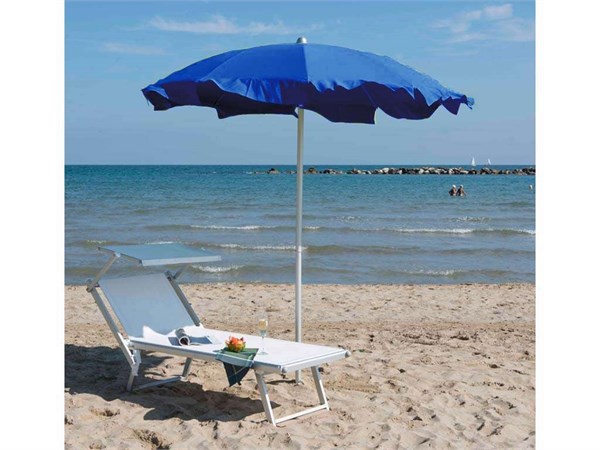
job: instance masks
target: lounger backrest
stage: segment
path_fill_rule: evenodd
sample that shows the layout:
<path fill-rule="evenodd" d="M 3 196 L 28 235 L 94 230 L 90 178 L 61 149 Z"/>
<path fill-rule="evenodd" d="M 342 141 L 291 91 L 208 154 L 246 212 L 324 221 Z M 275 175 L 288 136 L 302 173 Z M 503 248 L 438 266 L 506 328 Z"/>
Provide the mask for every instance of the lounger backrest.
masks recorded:
<path fill-rule="evenodd" d="M 177 328 L 195 324 L 174 290 L 169 281 L 163 273 L 146 275 L 100 280 L 99 285 L 128 336 L 133 337 L 143 337 L 143 326 L 147 326 L 159 333 L 167 333 Z"/>

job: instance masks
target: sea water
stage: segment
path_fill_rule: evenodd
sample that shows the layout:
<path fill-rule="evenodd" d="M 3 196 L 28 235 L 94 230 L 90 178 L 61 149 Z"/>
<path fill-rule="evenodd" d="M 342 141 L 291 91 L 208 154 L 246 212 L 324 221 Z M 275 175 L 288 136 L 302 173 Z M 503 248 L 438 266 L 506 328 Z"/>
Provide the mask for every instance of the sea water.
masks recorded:
<path fill-rule="evenodd" d="M 480 283 L 535 282 L 535 187 L 535 176 L 501 175 L 337 175 L 315 174 L 304 176 L 304 258 L 303 277 L 305 283 Z M 296 176 L 291 174 L 266 175 L 267 166 L 65 166 L 65 181 L 65 281 L 70 284 L 82 284 L 99 270 L 107 258 L 97 250 L 98 245 L 175 242 L 209 250 L 222 256 L 222 262 L 194 265 L 184 274 L 183 282 L 257 282 L 294 283 Z M 121 261 L 113 269 L 114 274 L 141 272 L 134 264 Z M 465 186 L 467 197 L 449 197 L 448 192 L 452 184 Z M 350 170 L 351 166 L 316 166 L 316 168 Z M 280 171 L 293 170 L 293 166 L 276 166 Z M 362 170 L 385 166 L 356 166 Z M 498 170 L 517 166 L 492 166 Z"/>

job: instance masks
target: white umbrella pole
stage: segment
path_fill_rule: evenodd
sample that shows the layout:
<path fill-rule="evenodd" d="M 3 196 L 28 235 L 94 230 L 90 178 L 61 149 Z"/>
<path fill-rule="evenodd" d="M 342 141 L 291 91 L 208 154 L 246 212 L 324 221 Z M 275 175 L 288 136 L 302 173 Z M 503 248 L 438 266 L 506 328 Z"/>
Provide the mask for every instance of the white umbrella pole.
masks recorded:
<path fill-rule="evenodd" d="M 295 247 L 296 263 L 295 290 L 295 337 L 297 342 L 301 342 L 302 338 L 302 231 L 303 197 L 303 155 L 304 133 L 304 110 L 298 107 L 297 136 L 297 159 L 296 186 L 297 190 L 296 211 L 296 243 Z M 296 383 L 301 383 L 301 372 L 297 371 L 295 375 Z"/>

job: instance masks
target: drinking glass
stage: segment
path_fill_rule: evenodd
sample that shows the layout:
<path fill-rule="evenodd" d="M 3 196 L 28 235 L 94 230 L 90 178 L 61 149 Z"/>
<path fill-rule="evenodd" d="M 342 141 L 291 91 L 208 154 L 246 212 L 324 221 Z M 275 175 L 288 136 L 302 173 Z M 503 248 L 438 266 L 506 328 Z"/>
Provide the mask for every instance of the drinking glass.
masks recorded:
<path fill-rule="evenodd" d="M 266 338 L 268 327 L 268 320 L 265 318 L 263 318 L 259 320 L 258 327 L 259 333 L 262 339 L 262 349 L 258 354 L 262 355 L 266 355 L 268 353 L 265 351 L 264 340 L 265 336 Z"/>

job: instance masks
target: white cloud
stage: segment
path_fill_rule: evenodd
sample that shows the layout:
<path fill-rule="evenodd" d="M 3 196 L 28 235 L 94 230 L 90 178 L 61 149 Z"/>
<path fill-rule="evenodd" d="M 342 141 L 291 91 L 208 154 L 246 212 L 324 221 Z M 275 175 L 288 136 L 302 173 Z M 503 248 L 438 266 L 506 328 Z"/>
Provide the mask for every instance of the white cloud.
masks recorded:
<path fill-rule="evenodd" d="M 486 19 L 491 20 L 496 20 L 507 19 L 513 16 L 513 9 L 511 4 L 503 4 L 505 5 L 493 6 L 489 6 L 482 9 L 482 14 Z"/>
<path fill-rule="evenodd" d="M 432 26 L 436 28 L 446 30 L 448 34 L 446 42 L 451 44 L 489 40 L 523 42 L 535 40 L 534 20 L 515 17 L 512 4 L 508 4 L 486 6 L 482 8 L 463 12 L 450 18 L 437 21 Z"/>
<path fill-rule="evenodd" d="M 206 21 L 186 22 L 164 19 L 161 17 L 156 17 L 149 22 L 150 26 L 162 31 L 169 31 L 184 32 L 206 34 L 235 34 L 239 32 L 237 26 L 231 21 L 221 16 L 214 16 L 211 21 Z"/>
<path fill-rule="evenodd" d="M 468 24 L 469 22 L 481 19 L 481 18 L 483 14 L 483 10 L 476 10 L 472 11 L 469 11 L 462 14 L 458 16 L 459 21 L 464 22 Z"/>
<path fill-rule="evenodd" d="M 291 27 L 279 21 L 269 23 L 259 22 L 251 22 L 245 25 L 238 24 L 233 20 L 220 15 L 216 15 L 205 21 L 181 21 L 165 19 L 161 17 L 155 17 L 149 23 L 150 26 L 161 31 L 184 32 L 202 34 L 245 34 L 252 35 L 265 34 L 282 35 L 295 34 L 315 30 L 322 27 L 316 24 L 310 25 L 306 27 Z"/>
<path fill-rule="evenodd" d="M 104 52 L 124 54 L 135 55 L 146 55 L 150 56 L 161 55 L 165 54 L 165 52 L 162 48 L 150 46 L 144 46 L 128 44 L 113 42 L 108 42 L 103 44 L 101 48 Z"/>
<path fill-rule="evenodd" d="M 486 37 L 486 35 L 482 33 L 477 33 L 473 32 L 469 33 L 465 32 L 463 33 L 457 33 L 453 36 L 449 38 L 447 42 L 452 44 L 484 40 Z"/>

